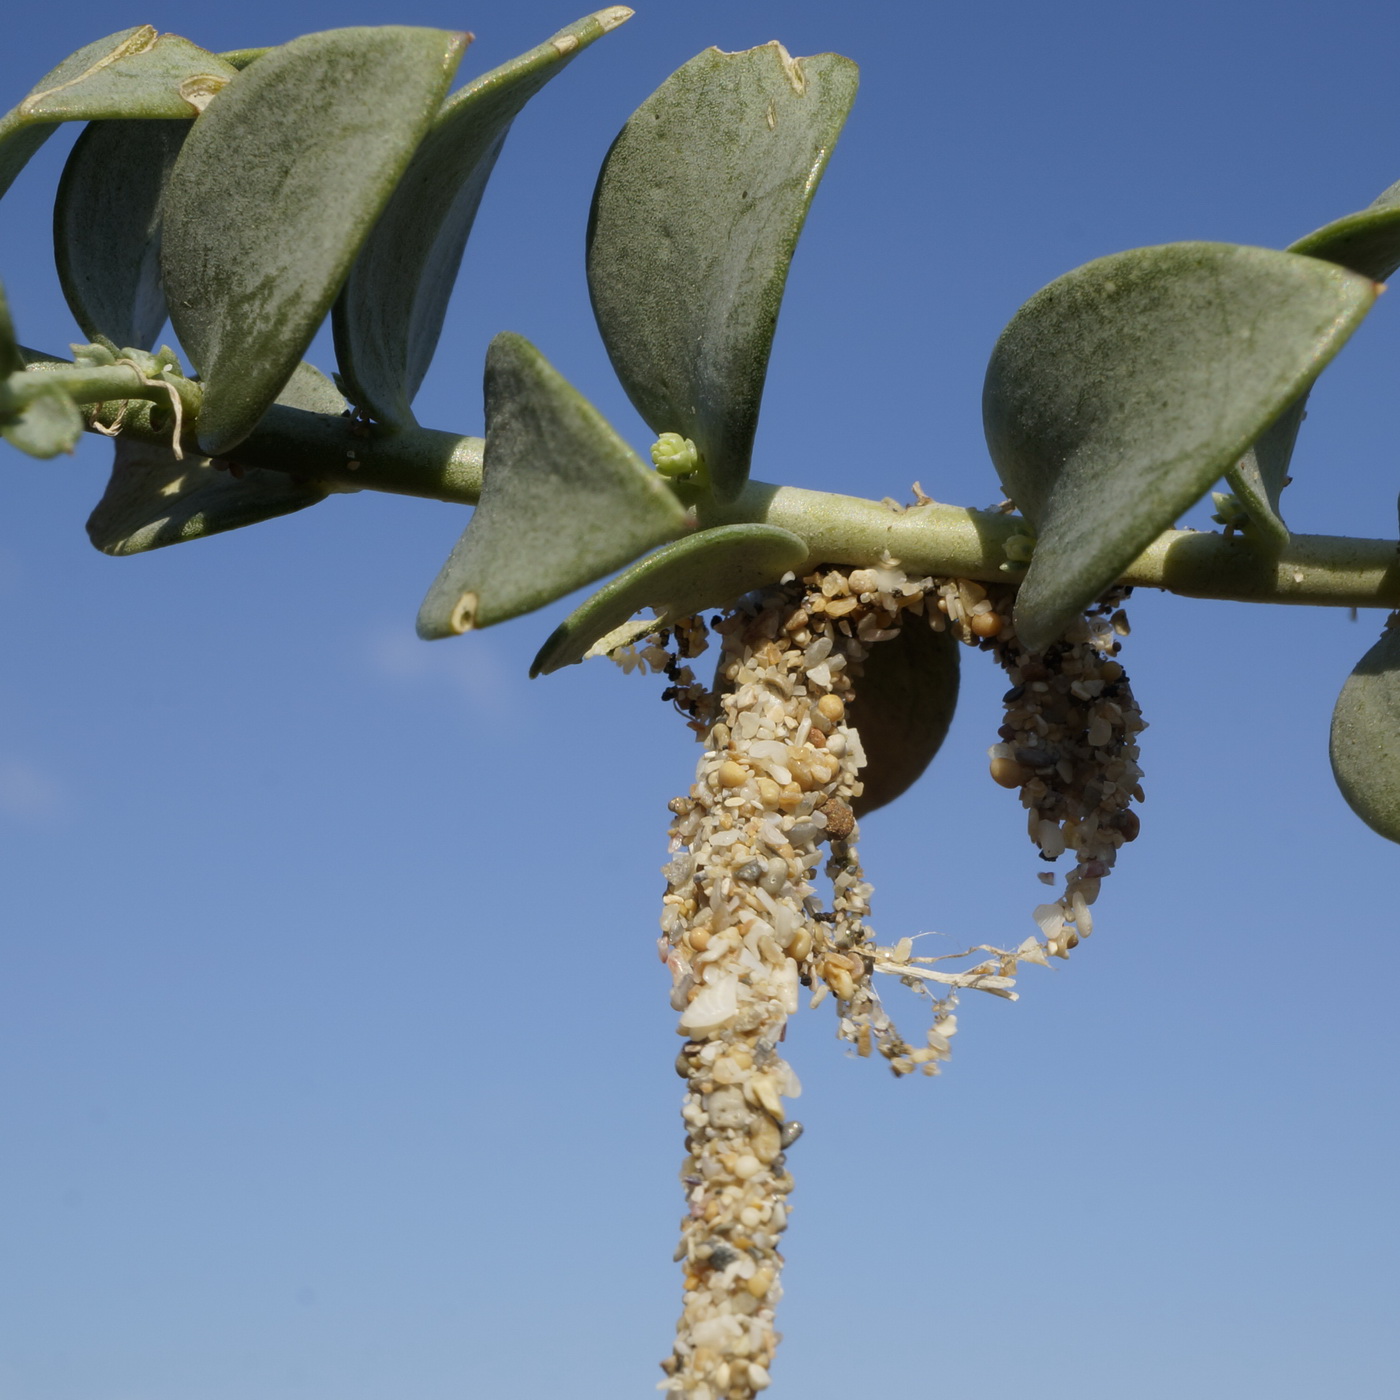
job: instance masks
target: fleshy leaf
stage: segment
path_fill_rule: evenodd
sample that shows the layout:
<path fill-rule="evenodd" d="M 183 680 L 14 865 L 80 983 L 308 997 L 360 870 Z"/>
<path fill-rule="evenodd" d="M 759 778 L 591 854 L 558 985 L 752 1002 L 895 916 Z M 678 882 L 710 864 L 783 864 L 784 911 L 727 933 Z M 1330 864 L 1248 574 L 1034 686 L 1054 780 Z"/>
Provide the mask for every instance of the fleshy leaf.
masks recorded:
<path fill-rule="evenodd" d="M 529 342 L 514 334 L 498 334 L 488 350 L 485 378 L 486 426 L 482 496 L 469 524 L 425 598 L 418 617 L 418 632 L 425 638 L 444 637 L 527 613 L 595 580 L 685 530 L 686 514 L 661 477 L 644 465 L 598 413 L 547 362 Z"/>
<path fill-rule="evenodd" d="M 36 357 L 28 353 L 17 342 L 6 296 L 0 286 L 0 437 L 27 455 L 45 459 L 64 453 L 72 452 L 85 427 L 82 413 L 69 396 L 57 385 L 40 386 L 38 394 L 34 395 L 35 381 L 24 374 Z"/>
<path fill-rule="evenodd" d="M 332 312 L 339 369 L 357 404 L 368 416 L 387 424 L 413 424 L 411 404 L 434 354 L 460 262 L 484 189 L 511 124 L 526 102 L 588 45 L 632 16 L 620 5 L 581 19 L 532 50 L 476 79 L 446 101 L 361 250 Z"/>
<path fill-rule="evenodd" d="M 1391 841 L 1400 842 L 1400 630 L 1391 627 L 1363 657 L 1343 687 L 1334 710 L 1330 739 L 1330 755 L 1334 775 L 1342 794 L 1355 813 L 1374 830 Z"/>
<path fill-rule="evenodd" d="M 1117 254 L 1080 267 L 1040 291 L 1014 317 L 994 348 L 984 390 L 984 421 L 991 454 L 1007 490 L 1038 533 L 1037 545 L 1016 604 L 1017 634 L 1031 651 L 1047 647 L 1086 605 L 1107 589 L 1141 550 L 1219 479 L 1327 364 L 1376 299 L 1373 282 L 1336 266 L 1286 252 L 1214 243 L 1181 243 Z"/>
<path fill-rule="evenodd" d="M 7 377 L 11 374 L 22 371 L 26 368 L 26 361 L 18 345 L 12 318 L 3 285 L 0 285 L 0 377 Z"/>
<path fill-rule="evenodd" d="M 786 573 L 799 569 L 808 557 L 807 545 L 800 537 L 779 528 L 757 524 L 737 524 L 707 530 L 673 542 L 635 564 L 600 589 L 564 621 L 548 639 L 532 663 L 531 676 L 547 674 L 591 656 L 602 655 L 666 624 L 706 609 L 728 605 L 747 592 L 779 581 Z M 655 615 L 631 625 L 632 616 L 647 608 L 655 608 Z"/>
<path fill-rule="evenodd" d="M 859 774 L 865 790 L 851 805 L 859 817 L 895 800 L 919 778 L 939 750 L 951 723 L 958 698 L 960 645 L 950 631 L 936 632 L 919 617 L 907 617 L 896 636 L 871 647 L 846 718 L 857 728 L 868 761 Z"/>
<path fill-rule="evenodd" d="M 1400 183 L 1386 190 L 1366 209 L 1331 222 L 1291 244 L 1289 251 L 1336 263 L 1378 282 L 1387 280 L 1400 265 Z"/>
<path fill-rule="evenodd" d="M 747 479 L 765 374 L 788 269 L 810 201 L 855 95 L 858 69 L 851 61 L 831 53 L 793 60 L 778 43 L 743 52 L 705 51 L 672 75 L 630 118 L 605 161 L 596 190 L 588 235 L 588 273 L 595 314 L 615 370 L 640 414 L 657 435 L 671 431 L 696 442 L 710 484 L 721 499 L 737 497 Z"/>
<path fill-rule="evenodd" d="M 86 524 L 92 545 L 108 555 L 134 554 L 238 528 L 297 511 L 326 498 L 326 487 L 273 470 L 247 468 L 239 475 L 212 467 L 208 458 L 188 454 L 178 461 L 169 447 L 117 437 L 112 475 L 104 494 Z M 328 378 L 309 364 L 300 363 L 277 402 L 311 412 L 333 414 L 344 411 L 345 401 Z"/>
<path fill-rule="evenodd" d="M 269 46 L 263 46 L 222 52 L 219 56 L 226 62 L 241 72 L 259 58 L 269 51 Z"/>
<path fill-rule="evenodd" d="M 164 202 L 161 263 L 173 326 L 206 384 L 197 433 L 204 452 L 220 456 L 238 445 L 270 406 L 302 356 L 433 117 L 460 58 L 466 36 L 441 30 L 389 27 L 337 30 L 305 36 L 262 55 L 210 105 L 188 136 L 170 178 Z"/>
<path fill-rule="evenodd" d="M 89 339 L 101 335 L 120 347 L 151 348 L 167 317 L 159 270 L 160 204 L 170 172 L 191 124 L 184 121 L 115 121 L 91 123 L 74 146 L 59 185 L 54 218 L 55 256 L 64 295 L 77 322 Z"/>
<path fill-rule="evenodd" d="M 4 192 L 59 122 L 72 120 L 194 118 L 212 93 L 237 75 L 237 70 L 217 56 L 173 34 L 161 35 L 150 25 L 125 30 L 82 47 L 44 77 L 17 107 L 0 119 L 0 195 Z"/>
<path fill-rule="evenodd" d="M 1280 546 L 1287 544 L 1291 536 L 1279 509 L 1280 496 L 1288 478 L 1288 472 L 1300 427 L 1306 415 L 1307 389 L 1302 396 L 1290 404 L 1226 474 L 1228 483 L 1263 536 Z"/>
<path fill-rule="evenodd" d="M 1287 251 L 1333 262 L 1382 283 L 1400 267 L 1400 184 L 1388 188 L 1367 209 L 1334 221 L 1293 243 Z M 1231 486 L 1265 535 L 1283 544 L 1290 538 L 1279 509 L 1279 499 L 1288 473 L 1297 434 L 1305 413 L 1306 393 L 1278 418 L 1239 464 L 1226 474 Z"/>
<path fill-rule="evenodd" d="M 17 412 L 0 415 L 0 435 L 13 446 L 30 456 L 45 459 L 72 452 L 84 429 L 84 419 L 69 395 L 55 385 L 46 386 Z"/>

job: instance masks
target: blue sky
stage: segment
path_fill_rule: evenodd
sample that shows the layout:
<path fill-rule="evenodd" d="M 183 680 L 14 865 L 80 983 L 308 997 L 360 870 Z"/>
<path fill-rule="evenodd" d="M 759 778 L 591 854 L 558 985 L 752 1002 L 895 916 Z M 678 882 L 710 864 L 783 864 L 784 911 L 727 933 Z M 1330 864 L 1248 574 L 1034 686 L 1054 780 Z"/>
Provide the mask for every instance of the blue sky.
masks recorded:
<path fill-rule="evenodd" d="M 105 480 L 107 447 L 87 440 L 73 459 L 0 458 L 0 1113 L 0 1398 L 22 1400 L 373 1400 L 650 1394 L 678 1307 L 679 1093 L 665 974 L 653 954 L 668 799 L 688 785 L 696 751 L 650 682 L 598 662 L 532 683 L 528 658 L 567 606 L 451 643 L 418 643 L 412 617 L 467 512 L 422 501 L 355 495 L 246 531 L 119 562 L 93 552 L 81 527 Z M 1353 819 L 1331 785 L 1325 738 L 1334 696 L 1383 619 L 1138 595 L 1124 658 L 1145 711 L 1143 832 L 1103 891 L 1094 938 L 1054 972 L 1027 969 L 1019 1003 L 965 1001 L 953 1061 L 937 1081 L 898 1082 L 837 1046 L 828 1008 L 799 1016 L 788 1042 L 806 1092 L 775 1396 L 1080 1400 L 1393 1395 L 1396 1304 L 1395 892 L 1400 853 Z M 1117 249 L 1195 237 L 1280 247 L 1400 179 L 1399 12 L 1383 3 L 941 4 L 651 4 L 580 58 L 519 119 L 489 189 L 419 416 L 432 426 L 478 432 L 484 345 L 503 328 L 527 335 L 643 449 L 649 437 L 614 383 L 588 312 L 581 244 L 597 164 L 630 111 L 694 52 L 780 39 L 796 54 L 836 49 L 862 64 L 862 92 L 815 204 L 789 282 L 754 464 L 766 480 L 903 498 L 916 477 L 934 497 L 982 506 L 999 496 L 980 433 L 980 379 L 996 334 L 1024 299 L 1060 272 Z M 1042 892 L 1018 803 L 985 777 L 1002 683 L 969 657 L 959 713 L 943 753 L 912 793 L 862 825 L 882 938 L 932 929 L 965 943 L 1020 941 Z M 73 47 L 144 21 L 217 49 L 277 42 L 320 27 L 392 21 L 474 29 L 464 77 L 531 47 L 578 13 L 541 0 L 502 7 L 154 4 L 137 13 L 79 1 L 10 16 L 0 66 L 7 106 Z M 1294 530 L 1394 537 L 1400 332 L 1387 297 L 1317 387 L 1284 506 Z M 47 252 L 49 203 L 70 137 L 51 140 L 0 207 L 0 269 L 23 341 L 60 351 L 75 336 Z"/>

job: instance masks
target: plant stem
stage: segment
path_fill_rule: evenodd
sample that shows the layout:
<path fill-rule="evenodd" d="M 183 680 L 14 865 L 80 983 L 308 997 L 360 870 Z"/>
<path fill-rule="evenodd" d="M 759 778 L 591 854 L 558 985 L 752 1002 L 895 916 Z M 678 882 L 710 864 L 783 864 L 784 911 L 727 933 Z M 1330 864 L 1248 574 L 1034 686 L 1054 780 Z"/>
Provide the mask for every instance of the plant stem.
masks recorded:
<path fill-rule="evenodd" d="M 937 503 L 903 509 L 859 498 L 751 482 L 735 503 L 706 515 L 705 526 L 752 519 L 789 530 L 807 541 L 811 552 L 806 568 L 822 562 L 869 566 L 887 552 L 910 572 L 1004 582 L 1016 582 L 1024 568 L 1004 569 L 1006 539 L 1025 529 L 1020 517 Z M 1120 581 L 1126 585 L 1163 588 L 1183 595 L 1226 600 L 1356 607 L 1400 608 L 1400 548 L 1395 541 L 1296 535 L 1281 549 L 1246 536 L 1173 529 L 1164 533 L 1125 570 Z"/>
<path fill-rule="evenodd" d="M 338 491 L 367 489 L 470 505 L 475 505 L 481 492 L 483 439 L 420 428 L 392 432 L 358 423 L 349 416 L 324 415 L 274 404 L 255 429 L 226 459 L 235 465 L 280 471 L 302 481 L 318 482 Z M 151 411 L 169 401 L 164 393 L 150 405 L 132 399 L 124 416 L 122 402 L 103 402 L 89 418 L 110 427 L 119 422 L 122 436 L 167 446 L 171 437 L 168 423 L 151 417 Z"/>
<path fill-rule="evenodd" d="M 889 554 L 912 573 L 1000 582 L 1017 582 L 1024 568 L 1006 569 L 1005 540 L 1024 529 L 1021 517 L 939 503 L 901 508 L 861 498 L 751 481 L 735 502 L 703 506 L 700 522 L 703 527 L 749 521 L 779 526 L 806 540 L 811 550 L 806 568 L 825 563 L 870 567 Z M 1163 533 L 1122 575 L 1121 583 L 1222 600 L 1394 609 L 1400 606 L 1400 548 L 1395 541 L 1295 534 L 1283 549 L 1245 534 L 1171 530 Z M 237 464 L 277 470 L 338 489 L 370 489 L 474 505 L 481 491 L 483 440 L 424 428 L 390 430 L 276 405 L 231 457 Z M 148 412 L 139 412 L 123 423 L 122 433 L 154 441 L 168 441 L 168 428 L 152 427 Z M 136 378 L 134 372 L 121 367 L 106 372 Z M 158 392 L 143 385 L 142 397 Z"/>
<path fill-rule="evenodd" d="M 78 365 L 46 358 L 30 364 L 27 371 L 14 374 L 6 381 L 6 388 L 18 404 L 29 402 L 39 393 L 49 390 L 56 384 L 79 406 L 95 406 L 92 416 L 103 417 L 105 405 L 119 412 L 122 401 L 145 401 L 170 406 L 173 394 L 177 394 L 187 417 L 192 421 L 197 415 L 202 399 L 202 391 L 198 383 L 174 373 L 168 377 L 148 375 L 129 362 L 96 366 Z"/>
<path fill-rule="evenodd" d="M 475 504 L 481 492 L 483 440 L 422 428 L 406 429 L 390 433 L 379 427 L 367 429 L 350 418 L 315 414 L 282 406 L 273 406 L 250 436 L 229 455 L 236 464 L 282 471 L 302 479 L 318 481 L 342 489 L 369 489 L 465 504 Z"/>

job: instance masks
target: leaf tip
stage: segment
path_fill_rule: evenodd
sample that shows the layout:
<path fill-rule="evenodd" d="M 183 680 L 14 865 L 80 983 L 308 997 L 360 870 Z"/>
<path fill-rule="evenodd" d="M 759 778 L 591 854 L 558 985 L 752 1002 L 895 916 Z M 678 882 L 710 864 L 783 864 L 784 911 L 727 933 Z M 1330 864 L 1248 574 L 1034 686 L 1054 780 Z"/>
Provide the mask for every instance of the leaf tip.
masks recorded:
<path fill-rule="evenodd" d="M 452 634 L 460 635 L 474 628 L 479 604 L 479 594 L 469 591 L 462 594 L 453 608 L 448 618 L 447 625 Z"/>
<path fill-rule="evenodd" d="M 473 591 L 463 592 L 449 611 L 445 613 L 435 587 L 430 593 L 420 610 L 416 623 L 416 634 L 423 640 L 437 640 L 462 634 L 475 628 L 479 605 L 479 595 Z"/>
<path fill-rule="evenodd" d="M 1019 598 L 1013 615 L 1017 640 L 1026 652 L 1035 655 L 1040 655 L 1057 640 L 1068 624 L 1057 615 L 1048 615 L 1040 608 L 1021 609 Z"/>
<path fill-rule="evenodd" d="M 190 77 L 181 82 L 178 88 L 178 96 L 190 106 L 196 115 L 202 114 L 214 96 L 226 86 L 230 79 L 216 74 L 202 74 Z"/>
<path fill-rule="evenodd" d="M 617 28 L 634 16 L 634 11 L 627 6 L 617 5 L 597 12 L 592 16 L 604 33 L 608 33 Z"/>

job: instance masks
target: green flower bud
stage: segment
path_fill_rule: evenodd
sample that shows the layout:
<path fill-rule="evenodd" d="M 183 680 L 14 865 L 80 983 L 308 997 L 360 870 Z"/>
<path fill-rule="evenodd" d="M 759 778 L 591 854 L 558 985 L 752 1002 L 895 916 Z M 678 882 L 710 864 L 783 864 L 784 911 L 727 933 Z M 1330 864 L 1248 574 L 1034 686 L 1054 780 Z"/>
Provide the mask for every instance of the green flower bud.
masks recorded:
<path fill-rule="evenodd" d="M 1234 494 L 1212 491 L 1211 496 L 1217 511 L 1211 517 L 1213 521 L 1229 528 L 1241 528 L 1249 522 L 1248 511 Z"/>
<path fill-rule="evenodd" d="M 673 432 L 662 433 L 651 449 L 651 460 L 659 473 L 671 479 L 688 475 L 696 470 L 700 464 L 700 456 L 693 441 Z"/>
<path fill-rule="evenodd" d="M 1027 564 L 1031 560 L 1036 543 L 1036 536 L 1026 527 L 1007 538 L 1003 546 L 1007 562 L 1000 566 L 1003 571 L 1011 572 L 1014 568 Z"/>

